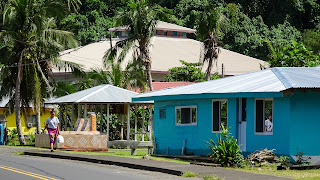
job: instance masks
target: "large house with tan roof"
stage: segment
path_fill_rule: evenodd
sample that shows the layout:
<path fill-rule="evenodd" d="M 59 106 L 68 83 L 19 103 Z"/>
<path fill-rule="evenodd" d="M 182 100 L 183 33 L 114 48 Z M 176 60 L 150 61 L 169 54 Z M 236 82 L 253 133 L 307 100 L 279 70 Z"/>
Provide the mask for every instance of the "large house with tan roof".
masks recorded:
<path fill-rule="evenodd" d="M 182 66 L 179 60 L 183 60 L 190 63 L 200 62 L 202 52 L 202 43 L 193 39 L 188 39 L 187 34 L 194 34 L 196 30 L 165 22 L 159 21 L 156 27 L 155 35 L 151 40 L 150 52 L 151 56 L 152 66 L 151 68 L 153 81 L 157 82 L 164 81 L 169 69 L 175 67 Z M 123 27 L 109 28 L 110 33 L 116 33 L 118 37 L 104 40 L 73 49 L 67 50 L 61 53 L 60 59 L 79 64 L 83 67 L 85 71 L 89 71 L 92 69 L 101 69 L 103 66 L 104 56 L 106 52 L 111 46 L 116 44 L 116 42 L 128 37 L 128 27 Z M 217 61 L 212 69 L 212 73 L 216 72 L 220 75 L 231 76 L 260 70 L 261 66 L 268 67 L 268 64 L 264 61 L 237 53 L 226 49 L 220 48 L 221 50 Z M 54 75 L 56 79 L 60 78 L 64 79 L 67 72 L 64 71 L 54 70 Z M 126 64 L 132 60 L 132 52 L 129 51 L 122 64 L 123 70 Z M 202 68 L 204 72 L 206 68 L 206 64 L 205 63 Z"/>

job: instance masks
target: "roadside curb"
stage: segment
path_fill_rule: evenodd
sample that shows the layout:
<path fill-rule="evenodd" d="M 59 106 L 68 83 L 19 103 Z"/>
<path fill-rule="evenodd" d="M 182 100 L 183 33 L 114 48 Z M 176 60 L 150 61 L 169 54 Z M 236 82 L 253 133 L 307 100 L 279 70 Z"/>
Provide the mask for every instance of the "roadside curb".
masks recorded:
<path fill-rule="evenodd" d="M 97 159 L 93 158 L 78 157 L 72 156 L 62 155 L 51 153 L 42 153 L 44 152 L 39 153 L 35 152 L 26 151 L 25 150 L 24 155 L 34 156 L 43 157 L 55 158 L 72 160 L 88 162 L 102 164 L 119 166 L 134 169 L 145 170 L 149 171 L 158 172 L 179 176 L 180 176 L 184 173 L 181 171 L 163 168 L 150 166 L 141 165 L 129 163 L 121 162 L 106 160 Z"/>

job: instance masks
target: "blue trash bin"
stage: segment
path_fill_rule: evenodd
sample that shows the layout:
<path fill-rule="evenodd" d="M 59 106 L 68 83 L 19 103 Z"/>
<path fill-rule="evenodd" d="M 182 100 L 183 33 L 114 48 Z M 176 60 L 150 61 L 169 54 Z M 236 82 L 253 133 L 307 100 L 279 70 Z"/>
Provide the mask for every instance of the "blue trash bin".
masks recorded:
<path fill-rule="evenodd" d="M 4 136 L 3 126 L 4 125 L 0 124 L 0 145 L 3 145 L 3 134 Z"/>

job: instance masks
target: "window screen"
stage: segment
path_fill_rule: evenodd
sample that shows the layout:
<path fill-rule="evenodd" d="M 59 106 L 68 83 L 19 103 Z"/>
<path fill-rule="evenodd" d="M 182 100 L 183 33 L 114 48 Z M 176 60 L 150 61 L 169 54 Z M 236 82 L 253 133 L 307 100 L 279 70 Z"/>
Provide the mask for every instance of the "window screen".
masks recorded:
<path fill-rule="evenodd" d="M 256 100 L 256 132 L 263 132 L 263 128 L 264 124 L 263 122 L 264 118 L 263 115 L 264 117 L 263 113 L 264 115 L 263 102 L 265 101 L 261 100 Z"/>
<path fill-rule="evenodd" d="M 241 111 L 242 111 L 241 115 L 242 113 L 242 117 L 241 121 L 246 121 L 246 98 L 242 98 L 242 106 Z"/>

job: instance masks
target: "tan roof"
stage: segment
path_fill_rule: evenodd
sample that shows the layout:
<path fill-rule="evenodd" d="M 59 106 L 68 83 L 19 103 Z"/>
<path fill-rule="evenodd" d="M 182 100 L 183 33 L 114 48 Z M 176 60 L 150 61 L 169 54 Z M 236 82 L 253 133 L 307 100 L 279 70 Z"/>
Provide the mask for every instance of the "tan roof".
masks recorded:
<path fill-rule="evenodd" d="M 158 21 L 156 28 L 156 30 L 165 30 L 176 31 L 190 33 L 195 33 L 196 31 L 196 30 L 189 28 L 181 26 L 174 24 L 161 21 Z M 121 26 L 119 27 L 109 28 L 109 31 L 113 32 L 114 31 L 124 31 L 128 30 L 128 26 Z"/>
<path fill-rule="evenodd" d="M 167 72 L 171 68 L 181 66 L 180 60 L 183 60 L 187 62 L 199 62 L 201 51 L 201 42 L 192 39 L 168 37 L 162 37 L 156 36 L 151 40 L 152 46 L 150 47 L 152 66 L 152 72 Z M 257 71 L 260 70 L 260 64 L 268 68 L 268 64 L 264 61 L 221 48 L 217 63 L 215 63 L 211 73 L 218 72 L 222 75 L 222 63 L 224 66 L 224 75 L 234 75 Z M 62 55 L 60 59 L 80 64 L 87 72 L 91 69 L 101 69 L 103 64 L 103 57 L 105 53 L 110 47 L 110 41 L 108 40 L 97 42 L 78 48 L 61 52 Z M 132 58 L 132 52 L 129 52 L 122 64 L 123 68 Z M 120 39 L 113 39 L 112 43 L 114 44 Z M 203 72 L 206 68 L 204 64 Z"/>

